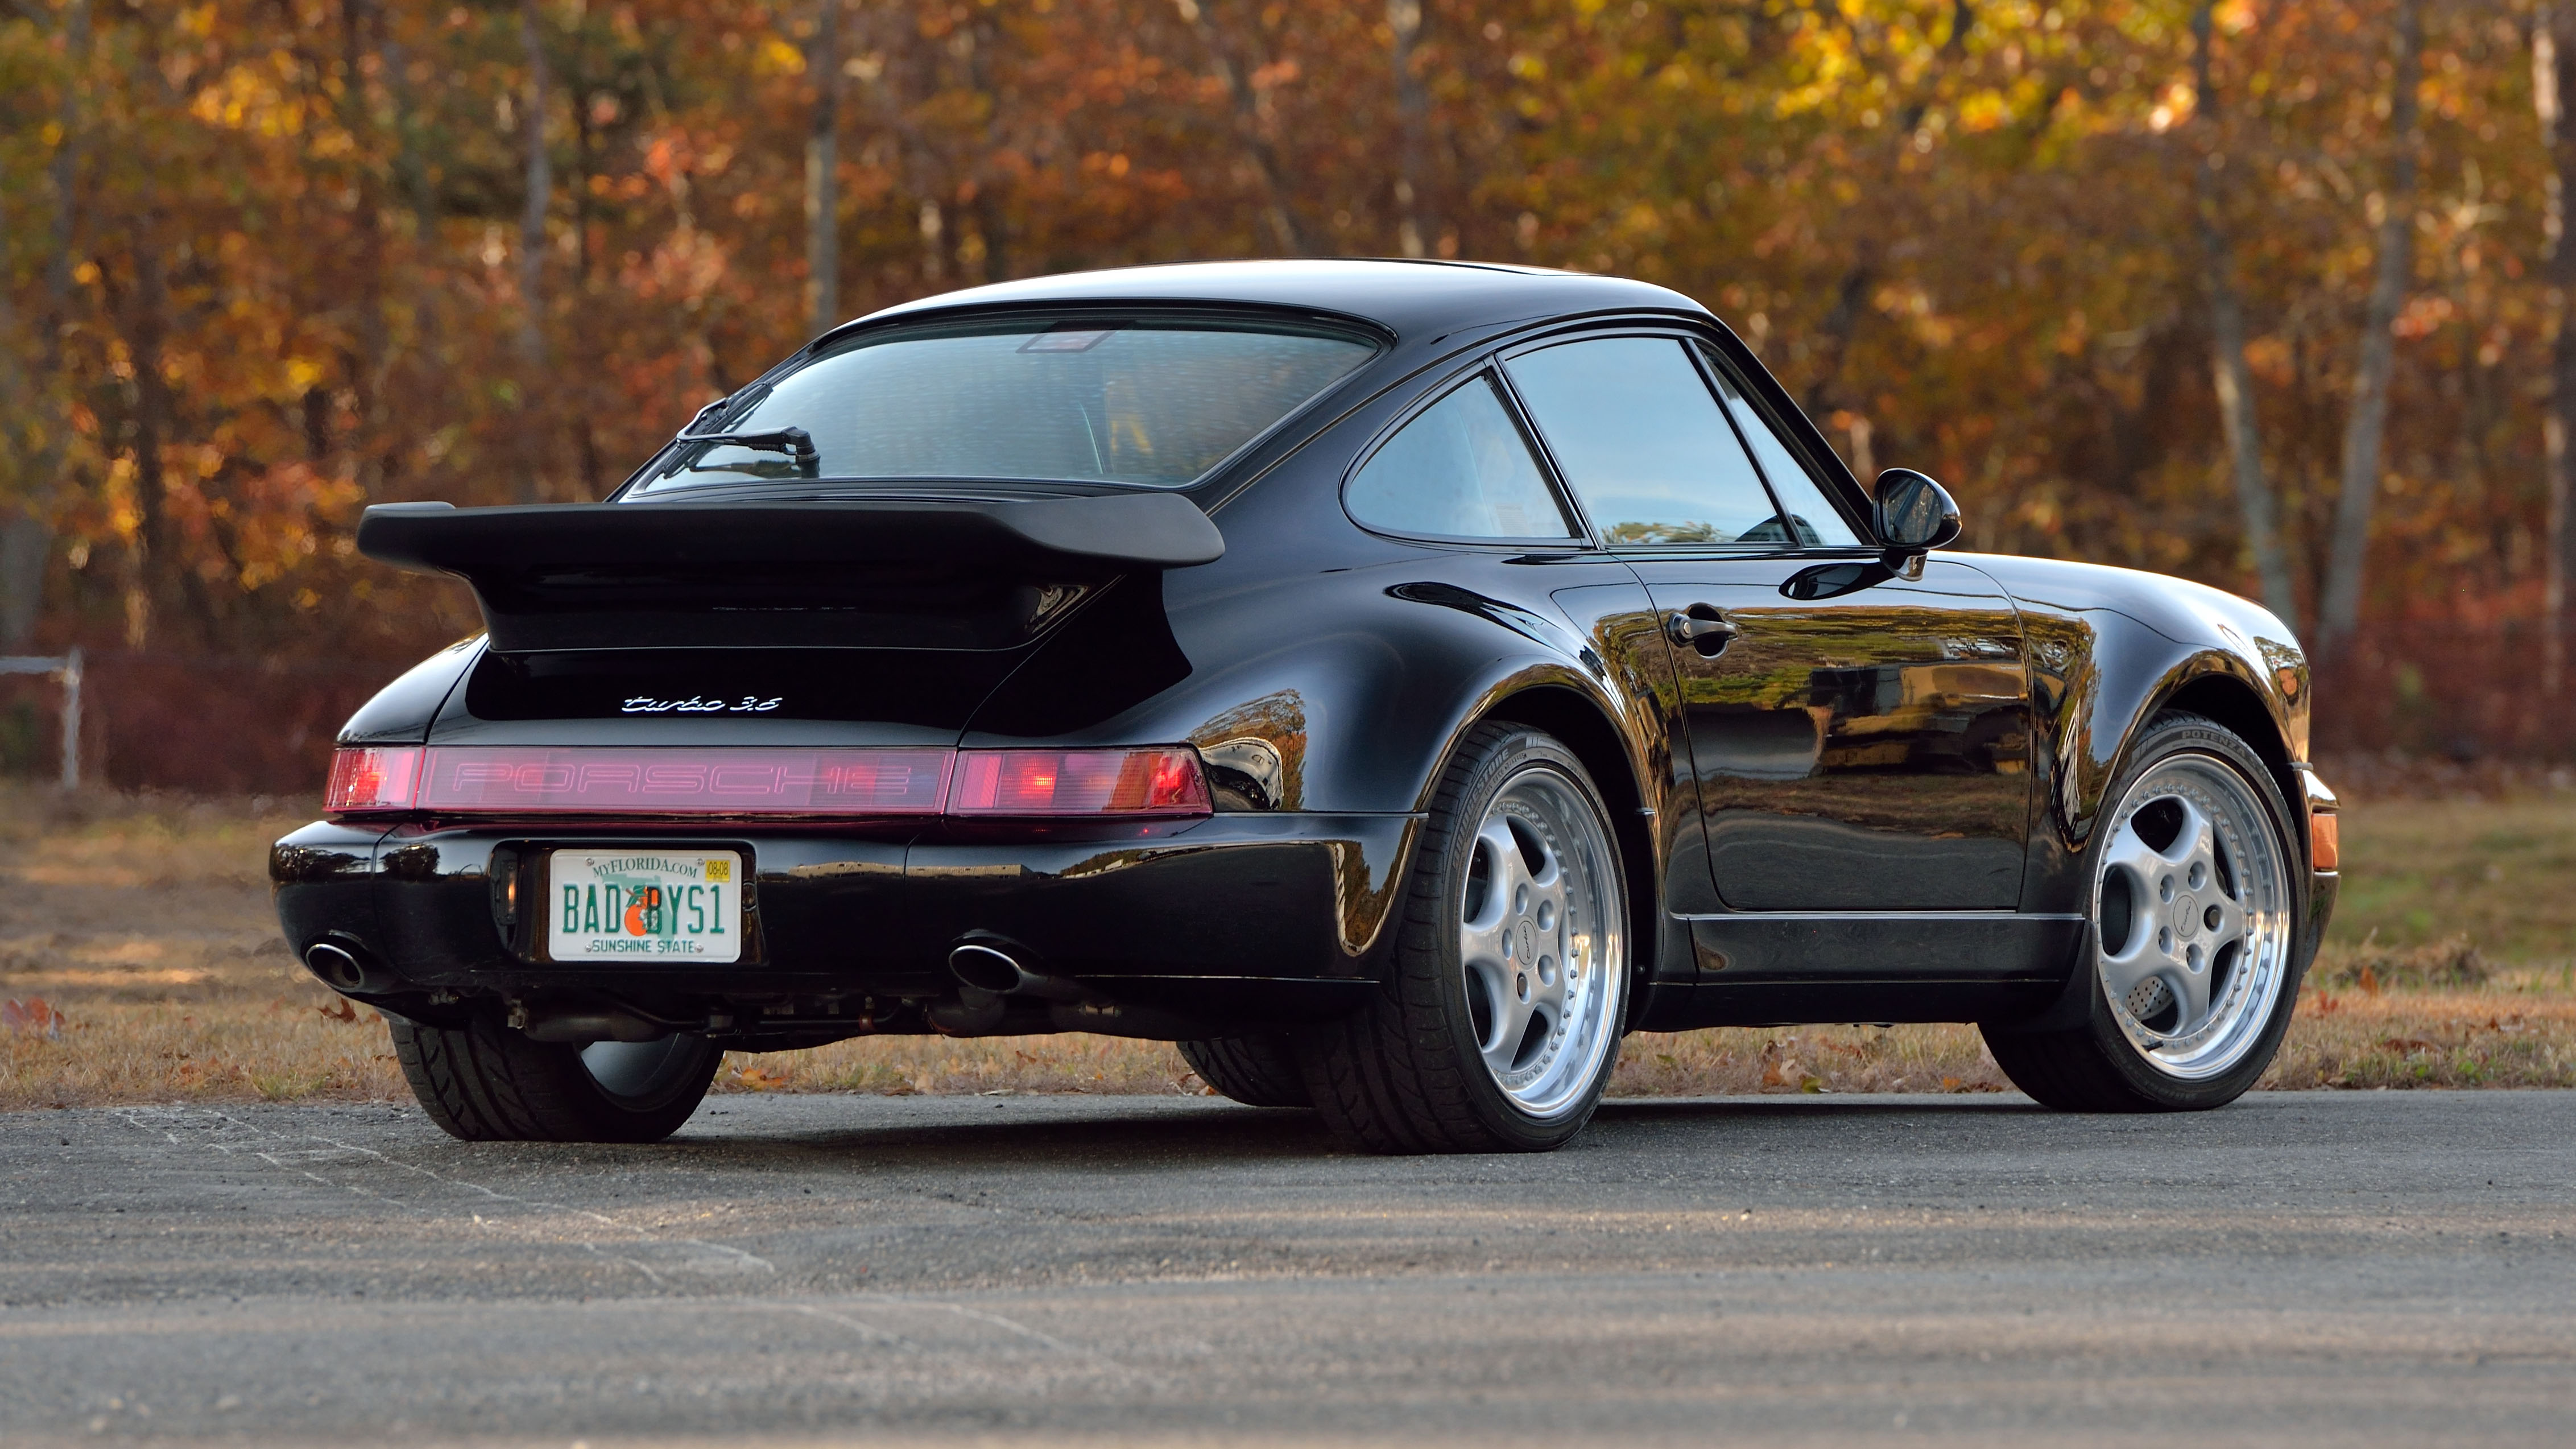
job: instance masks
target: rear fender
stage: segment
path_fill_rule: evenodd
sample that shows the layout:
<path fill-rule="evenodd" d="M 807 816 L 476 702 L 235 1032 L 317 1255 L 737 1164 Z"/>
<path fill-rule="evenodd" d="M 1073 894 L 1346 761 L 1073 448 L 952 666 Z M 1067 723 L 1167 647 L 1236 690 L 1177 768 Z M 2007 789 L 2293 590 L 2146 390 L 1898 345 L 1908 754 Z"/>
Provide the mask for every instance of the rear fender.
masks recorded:
<path fill-rule="evenodd" d="M 1556 717 L 1592 722 L 1589 739 L 1573 740 L 1623 824 L 1634 826 L 1640 781 L 1656 778 L 1658 715 L 1631 705 L 1614 682 L 1623 664 L 1610 641 L 1589 641 L 1549 605 L 1530 608 L 1423 579 L 1434 571 L 1418 556 L 1328 573 L 1279 576 L 1247 586 L 1190 588 L 1187 574 L 1167 579 L 1168 611 L 1137 611 L 1121 633 L 1109 603 L 1073 623 L 979 710 L 962 743 L 970 747 L 1072 747 L 1186 741 L 1205 759 L 1221 810 L 1417 815 L 1429 808 L 1442 769 L 1467 731 L 1488 717 L 1518 718 L 1546 729 Z M 1343 862 L 1346 944 L 1363 953 L 1374 949 L 1406 862 L 1392 859 Z M 1170 681 L 1148 697 L 1125 702 L 1081 681 L 1123 658 L 1161 656 L 1165 624 L 1176 664 L 1156 676 Z M 1631 873 L 1651 884 L 1655 854 L 1650 840 Z"/>
<path fill-rule="evenodd" d="M 485 636 L 477 635 L 445 648 L 409 670 L 378 692 L 343 725 L 337 739 L 343 745 L 382 744 L 391 745 L 424 743 L 447 698 L 482 656 L 487 644 Z"/>

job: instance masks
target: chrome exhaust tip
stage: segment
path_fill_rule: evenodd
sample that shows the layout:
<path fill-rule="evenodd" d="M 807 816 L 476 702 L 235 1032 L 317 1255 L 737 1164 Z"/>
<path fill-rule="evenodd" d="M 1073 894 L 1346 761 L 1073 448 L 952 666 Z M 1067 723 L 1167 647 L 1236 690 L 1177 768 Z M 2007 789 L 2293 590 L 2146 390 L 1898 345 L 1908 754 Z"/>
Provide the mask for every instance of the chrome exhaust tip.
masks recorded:
<path fill-rule="evenodd" d="M 1072 979 L 1048 973 L 1029 963 L 1024 949 L 1002 938 L 979 934 L 953 945 L 947 961 L 951 971 L 963 988 L 996 996 L 1013 995 L 1067 1001 L 1089 1000 L 1090 993 Z"/>
<path fill-rule="evenodd" d="M 1015 993 L 1039 979 L 1007 951 L 989 943 L 968 942 L 955 946 L 947 957 L 952 974 L 963 984 L 998 994 Z"/>
<path fill-rule="evenodd" d="M 356 993 L 370 989 L 370 972 L 354 953 L 343 946 L 323 941 L 308 948 L 303 957 L 307 969 L 325 984 L 342 993 Z"/>

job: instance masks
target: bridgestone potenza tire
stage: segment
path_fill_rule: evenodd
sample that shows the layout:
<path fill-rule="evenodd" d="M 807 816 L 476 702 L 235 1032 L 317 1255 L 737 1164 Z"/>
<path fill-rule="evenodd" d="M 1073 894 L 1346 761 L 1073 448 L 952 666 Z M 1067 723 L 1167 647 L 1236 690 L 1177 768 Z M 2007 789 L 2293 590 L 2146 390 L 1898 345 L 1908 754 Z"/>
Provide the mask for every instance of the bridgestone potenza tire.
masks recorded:
<path fill-rule="evenodd" d="M 695 1113 L 723 1055 L 702 1037 L 681 1033 L 654 1043 L 598 1043 L 589 1049 L 577 1044 L 535 1042 L 486 1013 L 455 1029 L 388 1017 L 397 1058 L 426 1115 L 450 1135 L 469 1141 L 649 1143 L 665 1138 Z"/>
<path fill-rule="evenodd" d="M 1627 894 L 1608 810 L 1579 760 L 1555 739 L 1524 727 L 1486 723 L 1469 732 L 1440 778 L 1398 909 L 1387 979 L 1367 1005 L 1347 1018 L 1305 1029 L 1296 1044 L 1312 1103 L 1335 1134 L 1354 1147 L 1377 1153 L 1544 1151 L 1564 1145 L 1590 1120 L 1615 1065 L 1628 995 Z"/>
<path fill-rule="evenodd" d="M 2234 1101 L 2264 1073 L 2290 1024 L 2306 963 L 2297 950 L 2306 933 L 2308 877 L 2293 815 L 2266 765 L 2241 738 L 2204 717 L 2172 711 L 2149 724 L 2109 793 L 2084 854 L 2092 928 L 2077 968 L 2086 1018 L 2070 1029 L 2030 1033 L 1996 1023 L 1980 1027 L 1988 1048 L 2011 1082 L 2043 1105 L 2068 1112 L 2204 1111 Z"/>
<path fill-rule="evenodd" d="M 1291 1041 L 1284 1033 L 1180 1042 L 1176 1044 L 1184 1060 L 1214 1090 L 1240 1104 L 1257 1107 L 1306 1109 L 1313 1105 Z"/>

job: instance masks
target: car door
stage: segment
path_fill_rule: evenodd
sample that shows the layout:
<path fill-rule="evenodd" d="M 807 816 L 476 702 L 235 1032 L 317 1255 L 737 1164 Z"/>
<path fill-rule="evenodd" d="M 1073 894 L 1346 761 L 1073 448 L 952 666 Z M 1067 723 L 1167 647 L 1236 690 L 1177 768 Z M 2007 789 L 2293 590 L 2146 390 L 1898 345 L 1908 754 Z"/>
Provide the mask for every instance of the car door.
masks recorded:
<path fill-rule="evenodd" d="M 2018 903 L 2028 819 L 2029 710 L 2018 617 L 1999 589 L 1969 565 L 1931 559 L 1918 579 L 1885 576 L 1863 534 L 1711 348 L 1673 332 L 1643 330 L 1546 344 L 1508 357 L 1505 370 L 1597 536 L 1636 569 L 1665 623 L 1678 681 L 1670 728 L 1687 746 L 1716 903 L 1731 912 L 1855 913 L 2011 910 Z"/>

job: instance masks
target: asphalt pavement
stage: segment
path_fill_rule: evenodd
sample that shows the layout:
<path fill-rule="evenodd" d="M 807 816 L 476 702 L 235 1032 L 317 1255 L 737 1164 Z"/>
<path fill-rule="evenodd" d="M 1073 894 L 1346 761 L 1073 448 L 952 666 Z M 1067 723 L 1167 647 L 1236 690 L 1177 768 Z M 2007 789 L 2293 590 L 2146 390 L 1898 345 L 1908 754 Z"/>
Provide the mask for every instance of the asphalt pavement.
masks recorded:
<path fill-rule="evenodd" d="M 1549 1156 L 1377 1160 L 1338 1152 L 1306 1116 L 1182 1098 L 721 1097 L 667 1145 L 639 1148 L 462 1145 L 396 1106 L 105 1109 L 0 1115 L 0 1445 L 196 1438 L 247 1444 L 1333 1443 L 2267 1443 L 2576 1441 L 2576 1093 L 2261 1093 L 2216 1114 L 2146 1118 L 2053 1116 L 2016 1097 L 1807 1097 L 1612 1103 L 1572 1148 Z"/>

